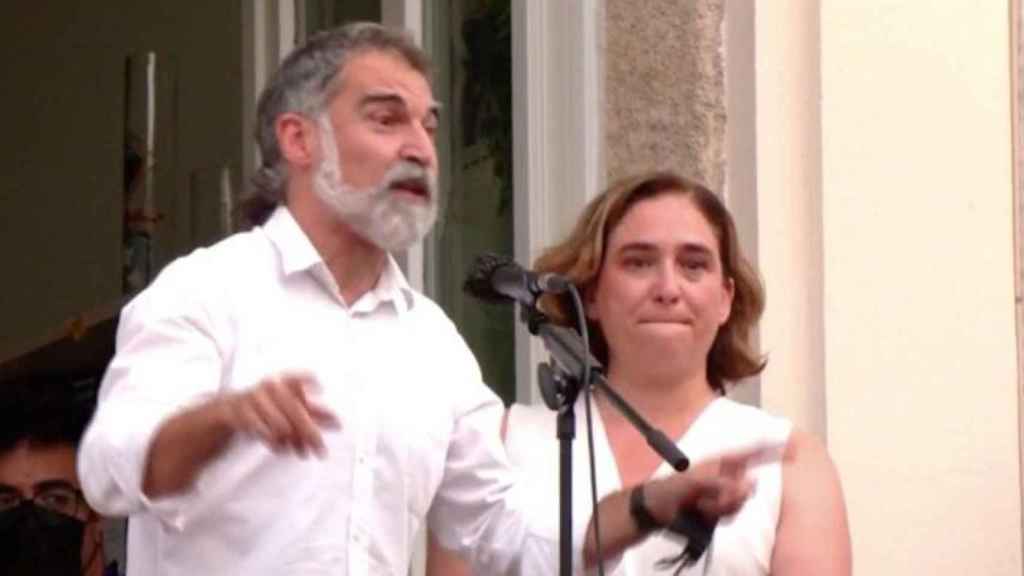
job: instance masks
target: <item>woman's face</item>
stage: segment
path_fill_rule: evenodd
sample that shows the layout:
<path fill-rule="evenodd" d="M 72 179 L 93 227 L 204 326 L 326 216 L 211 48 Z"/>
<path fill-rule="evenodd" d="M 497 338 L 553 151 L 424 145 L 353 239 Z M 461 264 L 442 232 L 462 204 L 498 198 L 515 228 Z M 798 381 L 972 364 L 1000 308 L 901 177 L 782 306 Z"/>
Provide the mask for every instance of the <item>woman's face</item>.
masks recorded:
<path fill-rule="evenodd" d="M 723 276 L 719 247 L 713 228 L 688 195 L 670 191 L 634 204 L 609 236 L 602 267 L 595 288 L 587 297 L 587 311 L 590 319 L 599 323 L 609 348 L 610 364 L 630 365 L 648 369 L 670 368 L 680 363 L 703 371 L 707 356 L 719 328 L 729 317 L 733 294 L 733 283 Z"/>

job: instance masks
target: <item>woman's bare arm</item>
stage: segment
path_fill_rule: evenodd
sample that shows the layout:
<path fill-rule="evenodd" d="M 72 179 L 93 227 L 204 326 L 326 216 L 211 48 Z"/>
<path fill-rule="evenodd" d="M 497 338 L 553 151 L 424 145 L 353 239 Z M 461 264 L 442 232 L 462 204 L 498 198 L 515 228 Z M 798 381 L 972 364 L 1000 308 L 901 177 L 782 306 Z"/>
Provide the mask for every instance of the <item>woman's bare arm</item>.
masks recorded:
<path fill-rule="evenodd" d="M 780 515 L 771 565 L 771 573 L 775 576 L 790 576 L 808 574 L 827 576 L 849 576 L 852 572 L 852 552 L 846 511 L 841 487 L 837 471 L 823 444 L 816 438 L 806 433 L 794 431 L 787 446 L 783 462 L 783 483 Z"/>

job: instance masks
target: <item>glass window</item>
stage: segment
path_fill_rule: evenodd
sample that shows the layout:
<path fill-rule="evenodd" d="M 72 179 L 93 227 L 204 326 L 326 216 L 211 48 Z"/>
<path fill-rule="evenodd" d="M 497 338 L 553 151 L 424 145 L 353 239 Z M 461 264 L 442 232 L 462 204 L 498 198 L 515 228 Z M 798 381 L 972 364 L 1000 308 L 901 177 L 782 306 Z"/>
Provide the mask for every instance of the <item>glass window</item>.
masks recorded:
<path fill-rule="evenodd" d="M 482 252 L 513 254 L 512 110 L 511 12 L 509 0 L 438 0 L 425 7 L 424 43 L 436 65 L 434 82 L 436 97 L 444 104 L 443 124 L 437 136 L 441 164 L 441 187 L 444 193 L 442 216 L 426 245 L 426 290 L 451 316 L 479 361 L 486 381 L 508 404 L 515 399 L 514 309 L 509 305 L 484 304 L 462 293 L 462 283 L 475 257 Z"/>
<path fill-rule="evenodd" d="M 300 22 L 307 36 L 317 31 L 354 21 L 366 21 L 381 22 L 381 0 L 304 0 L 304 23 Z"/>

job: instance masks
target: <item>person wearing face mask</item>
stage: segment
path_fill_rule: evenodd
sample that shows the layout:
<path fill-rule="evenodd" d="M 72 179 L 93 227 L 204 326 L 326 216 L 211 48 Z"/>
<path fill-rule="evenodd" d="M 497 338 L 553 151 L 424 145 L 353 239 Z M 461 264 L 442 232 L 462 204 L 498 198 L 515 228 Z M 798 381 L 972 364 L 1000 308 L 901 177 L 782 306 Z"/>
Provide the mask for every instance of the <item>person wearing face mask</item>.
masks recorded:
<path fill-rule="evenodd" d="M 10 382 L 0 383 L 0 480 L 0 573 L 9 576 L 116 576 L 116 566 L 105 566 L 100 518 L 83 499 L 76 470 L 75 450 L 93 408 L 95 388 L 72 388 L 70 379 L 33 375 Z"/>
<path fill-rule="evenodd" d="M 434 133 L 440 111 L 430 89 L 428 59 L 407 34 L 375 24 L 357 23 L 313 36 L 287 56 L 258 99 L 257 135 L 262 161 L 245 208 L 254 227 L 172 262 L 121 314 L 115 355 L 102 382 L 98 408 L 80 446 L 78 464 L 84 495 L 101 514 L 130 515 L 127 566 L 129 576 L 206 575 L 386 575 L 407 574 L 417 531 L 428 521 L 449 547 L 459 549 L 485 574 L 515 573 L 525 550 L 554 551 L 557 543 L 534 532 L 523 515 L 524 497 L 508 467 L 499 436 L 502 404 L 482 382 L 479 368 L 458 331 L 437 305 L 409 286 L 393 256 L 421 240 L 434 223 L 439 197 Z M 750 493 L 747 485 L 714 466 L 652 482 L 647 493 L 650 513 L 665 522 L 698 501 L 711 514 L 729 513 Z M 630 523 L 625 495 L 615 495 L 601 504 L 604 532 L 624 548 L 644 536 Z M 573 540 L 578 570 L 598 560 L 583 524 Z"/>
<path fill-rule="evenodd" d="M 652 526 L 652 537 L 626 552 L 614 576 L 637 576 L 677 567 L 676 575 L 703 574 L 719 576 L 794 575 L 848 576 L 852 569 L 849 529 L 838 473 L 820 441 L 784 419 L 725 397 L 726 390 L 741 379 L 761 373 L 766 363 L 754 345 L 753 335 L 764 306 L 764 290 L 756 272 L 741 251 L 733 219 L 721 200 L 705 187 L 671 172 L 646 172 L 617 181 L 591 201 L 566 239 L 546 250 L 535 262 L 534 272 L 562 274 L 581 289 L 593 355 L 605 366 L 609 384 L 653 425 L 675 440 L 681 451 L 696 462 L 746 444 L 769 442 L 785 447 L 781 458 L 759 462 L 747 471 L 757 488 L 735 513 L 720 518 L 707 553 L 693 566 L 664 566 L 681 548 L 673 536 Z M 534 489 L 532 513 L 549 533 L 557 530 L 558 445 L 555 440 L 555 413 L 542 406 L 513 405 L 508 413 L 504 436 L 512 464 Z M 671 470 L 599 390 L 593 397 L 597 495 L 621 489 L 635 489 Z M 474 572 L 435 541 L 428 557 L 428 576 L 463 576 Z M 572 304 L 565 296 L 544 295 L 539 306 L 558 324 L 576 327 Z M 589 474 L 576 473 L 574 511 L 589 516 Z M 580 470 L 587 464 L 586 442 L 576 441 L 573 448 Z M 581 417 L 577 416 L 577 439 L 587 437 Z M 585 400 L 581 394 L 575 413 L 582 414 Z"/>

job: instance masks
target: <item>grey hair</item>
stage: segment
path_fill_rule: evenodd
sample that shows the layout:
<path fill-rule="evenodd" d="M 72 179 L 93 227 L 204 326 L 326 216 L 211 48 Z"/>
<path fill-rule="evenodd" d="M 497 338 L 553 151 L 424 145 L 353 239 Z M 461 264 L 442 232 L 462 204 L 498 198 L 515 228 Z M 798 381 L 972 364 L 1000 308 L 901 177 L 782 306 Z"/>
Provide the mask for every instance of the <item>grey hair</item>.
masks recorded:
<path fill-rule="evenodd" d="M 354 22 L 341 27 L 316 33 L 287 56 L 262 91 L 257 104 L 257 121 L 255 137 L 261 156 L 261 164 L 252 176 L 250 189 L 240 203 L 241 218 L 251 225 L 261 225 L 279 204 L 284 203 L 288 174 L 277 141 L 275 122 L 284 113 L 296 113 L 312 119 L 324 113 L 329 103 L 340 90 L 344 67 L 352 56 L 367 52 L 378 51 L 395 53 L 429 81 L 431 64 L 429 58 L 406 31 L 368 22 Z"/>

